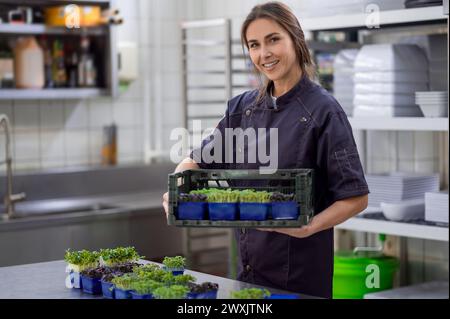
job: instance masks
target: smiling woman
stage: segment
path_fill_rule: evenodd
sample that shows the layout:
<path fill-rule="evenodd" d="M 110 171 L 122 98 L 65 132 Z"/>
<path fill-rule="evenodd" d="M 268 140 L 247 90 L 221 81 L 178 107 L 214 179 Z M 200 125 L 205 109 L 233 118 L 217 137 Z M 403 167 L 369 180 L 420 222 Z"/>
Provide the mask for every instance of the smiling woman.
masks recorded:
<path fill-rule="evenodd" d="M 188 169 L 259 169 L 265 165 L 259 158 L 253 161 L 249 154 L 252 145 L 260 145 L 262 139 L 257 135 L 247 136 L 247 144 L 243 148 L 233 142 L 228 144 L 225 138 L 228 129 L 259 129 L 267 131 L 274 129 L 277 134 L 274 142 L 270 136 L 270 144 L 277 143 L 276 153 L 269 156 L 276 157 L 277 169 L 314 169 L 314 216 L 309 224 L 300 228 L 244 229 L 235 232 L 239 255 L 238 266 L 238 279 L 246 282 L 328 298 L 332 297 L 333 259 L 333 227 L 365 209 L 369 192 L 351 128 L 345 113 L 333 96 L 314 81 L 314 66 L 305 41 L 303 32 L 299 22 L 287 6 L 278 2 L 268 2 L 254 7 L 245 20 L 241 30 L 242 44 L 248 51 L 256 72 L 266 78 L 258 90 L 248 91 L 229 100 L 226 112 L 213 134 L 204 140 L 201 147 L 193 151 L 190 157 L 177 166 L 176 172 Z M 252 180 L 239 180 L 232 183 L 232 188 L 245 189 L 264 186 Z M 235 155 L 244 152 L 244 161 L 227 161 L 215 151 L 220 149 L 224 155 L 230 149 Z M 200 154 L 205 151 L 214 150 L 214 156 L 220 161 L 206 162 Z M 168 201 L 166 193 L 163 204 L 167 212 Z"/>
<path fill-rule="evenodd" d="M 298 21 L 295 16 L 288 7 L 280 3 L 268 3 L 261 6 L 256 6 L 247 17 L 242 26 L 241 31 L 241 35 L 242 45 L 248 49 L 251 60 L 255 68 L 256 73 L 265 75 L 266 79 L 266 83 L 262 86 L 259 93 L 258 100 L 263 97 L 269 84 L 274 83 L 271 94 L 275 97 L 281 96 L 294 86 L 298 80 L 303 74 L 310 79 L 314 79 L 315 75 L 315 71 L 314 64 L 308 50 L 303 31 Z"/>

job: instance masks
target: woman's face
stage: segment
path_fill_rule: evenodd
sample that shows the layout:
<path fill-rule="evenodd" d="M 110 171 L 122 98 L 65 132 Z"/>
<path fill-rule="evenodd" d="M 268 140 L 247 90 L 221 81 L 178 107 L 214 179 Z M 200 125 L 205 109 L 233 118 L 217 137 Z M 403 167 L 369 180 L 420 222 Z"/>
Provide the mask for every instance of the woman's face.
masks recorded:
<path fill-rule="evenodd" d="M 297 59 L 293 43 L 287 31 L 274 21 L 270 19 L 260 18 L 250 23 L 246 31 L 247 43 L 251 60 L 258 70 L 267 76 L 267 78 L 275 82 L 282 81 L 299 80 L 292 77 L 297 77 L 301 71 Z"/>

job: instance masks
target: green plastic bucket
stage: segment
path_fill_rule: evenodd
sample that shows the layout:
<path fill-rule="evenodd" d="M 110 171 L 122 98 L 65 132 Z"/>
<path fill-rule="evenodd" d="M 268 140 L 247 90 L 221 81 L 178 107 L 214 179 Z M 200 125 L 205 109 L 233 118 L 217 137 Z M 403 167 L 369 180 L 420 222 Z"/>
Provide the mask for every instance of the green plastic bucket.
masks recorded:
<path fill-rule="evenodd" d="M 362 299 L 365 294 L 376 292 L 392 288 L 394 276 L 399 264 L 397 259 L 389 256 L 385 256 L 378 252 L 361 252 L 355 253 L 351 251 L 335 252 L 334 263 L 333 292 L 333 298 L 340 299 Z"/>

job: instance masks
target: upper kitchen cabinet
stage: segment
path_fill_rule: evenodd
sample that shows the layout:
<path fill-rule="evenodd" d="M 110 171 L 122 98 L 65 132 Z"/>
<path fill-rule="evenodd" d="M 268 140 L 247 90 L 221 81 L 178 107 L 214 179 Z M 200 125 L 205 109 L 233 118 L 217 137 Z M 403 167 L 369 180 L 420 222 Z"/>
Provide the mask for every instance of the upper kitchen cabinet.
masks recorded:
<path fill-rule="evenodd" d="M 118 91 L 118 61 L 117 57 L 115 27 L 122 22 L 114 7 L 114 1 L 75 1 L 51 0 L 0 0 L 0 100 L 53 99 L 82 99 L 103 96 L 116 96 Z"/>

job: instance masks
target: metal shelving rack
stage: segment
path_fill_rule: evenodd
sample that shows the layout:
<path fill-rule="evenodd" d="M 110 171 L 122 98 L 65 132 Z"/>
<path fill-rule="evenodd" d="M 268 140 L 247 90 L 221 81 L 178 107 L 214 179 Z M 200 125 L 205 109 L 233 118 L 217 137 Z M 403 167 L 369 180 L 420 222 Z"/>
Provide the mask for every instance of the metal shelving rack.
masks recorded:
<path fill-rule="evenodd" d="M 241 53 L 237 54 L 233 53 L 233 46 L 240 45 L 239 40 L 232 39 L 231 34 L 231 21 L 228 19 L 216 19 L 212 20 L 190 21 L 181 24 L 182 44 L 183 95 L 183 115 L 185 128 L 189 128 L 190 121 L 199 119 L 202 120 L 218 120 L 223 116 L 227 101 L 235 95 L 233 91 L 237 89 L 245 91 L 252 88 L 246 84 L 238 84 L 233 76 L 249 74 L 252 71 L 246 69 L 235 67 L 234 62 L 245 60 L 248 57 Z M 188 35 L 190 30 L 209 30 L 214 29 L 222 29 L 223 34 L 218 41 L 215 33 L 216 39 L 192 38 Z M 203 99 L 193 99 L 189 98 L 190 92 L 201 90 L 204 92 L 212 90 L 223 90 L 224 94 L 221 98 Z M 221 76 L 224 83 L 192 84 L 189 76 L 210 76 Z M 221 105 L 222 109 L 214 114 L 192 114 L 193 106 L 201 105 L 203 110 L 207 109 L 209 105 Z M 190 67 L 190 63 L 199 61 L 222 63 L 222 69 L 194 68 Z M 195 47 L 203 49 L 202 54 L 193 54 L 188 51 Z M 208 52 L 208 49 L 220 47 L 221 52 Z"/>
<path fill-rule="evenodd" d="M 223 116 L 228 101 L 239 92 L 252 89 L 247 80 L 243 81 L 236 78 L 250 74 L 252 70 L 248 70 L 244 63 L 248 57 L 241 52 L 232 48 L 240 48 L 240 41 L 232 38 L 231 19 L 214 19 L 212 20 L 190 21 L 181 24 L 181 29 L 183 84 L 183 114 L 184 124 L 191 134 L 196 134 L 190 126 L 193 120 L 202 120 L 214 122 L 214 127 Z M 229 277 L 235 277 L 235 270 L 236 247 L 232 231 L 228 229 L 219 229 L 207 230 L 187 228 L 183 230 L 184 254 L 191 263 L 191 268 L 198 269 L 208 272 L 211 270 L 206 267 L 226 266 L 223 262 L 223 257 L 220 262 L 203 263 L 199 261 L 203 255 L 226 251 L 228 255 L 228 273 Z M 190 93 L 195 92 L 213 92 L 219 90 L 225 93 L 220 98 L 214 97 L 207 99 L 191 98 Z M 212 248 L 208 247 L 197 249 L 193 248 L 199 240 L 204 241 L 219 241 L 222 246 Z M 214 31 L 213 36 L 191 36 L 191 31 Z M 221 68 L 216 67 L 212 68 L 205 67 L 207 62 L 222 63 Z M 220 83 L 210 82 L 206 80 L 209 76 L 222 78 Z M 200 83 L 194 83 L 190 77 L 195 75 L 203 77 Z M 205 63 L 192 69 L 191 63 L 200 61 Z M 201 53 L 190 52 L 192 48 L 201 48 Z M 209 108 L 220 106 L 215 112 L 210 112 Z M 199 107 L 200 112 L 193 114 L 195 106 Z"/>
<path fill-rule="evenodd" d="M 201 115 L 192 115 L 192 105 L 202 105 L 202 108 L 212 104 L 222 104 L 224 109 L 228 99 L 232 97 L 232 78 L 231 71 L 232 67 L 231 56 L 231 22 L 227 19 L 218 19 L 216 20 L 195 21 L 183 22 L 181 26 L 182 44 L 182 61 L 183 83 L 183 115 L 185 128 L 189 128 L 190 121 L 200 119 L 219 119 L 223 114 Z M 222 40 L 191 39 L 189 34 L 192 29 L 199 30 L 212 29 L 221 29 L 224 35 Z M 215 98 L 208 100 L 203 99 L 201 100 L 190 98 L 190 92 L 204 90 L 224 90 L 225 95 L 220 99 Z M 201 76 L 216 75 L 223 76 L 223 84 L 192 84 L 190 77 L 193 75 Z M 224 65 L 222 70 L 214 69 L 192 69 L 190 63 L 200 60 L 203 61 L 223 61 Z M 208 49 L 212 47 L 216 48 L 219 47 L 223 48 L 223 53 L 208 54 Z M 195 47 L 203 49 L 201 54 L 193 54 L 189 51 Z"/>
<path fill-rule="evenodd" d="M 86 88 L 58 88 L 30 89 L 0 88 L 0 100 L 23 100 L 46 99 L 81 99 L 105 96 L 115 97 L 118 93 L 118 71 L 117 67 L 118 63 L 116 45 L 116 33 L 113 26 L 108 25 L 93 27 L 84 27 L 77 29 L 70 29 L 63 27 L 49 27 L 43 24 L 10 24 L 5 22 L 0 24 L 0 37 L 5 36 L 42 35 L 55 35 L 67 37 L 74 37 L 82 35 L 86 35 L 105 38 L 105 47 L 102 51 L 104 55 L 102 59 L 105 63 L 104 72 L 104 87 Z M 63 0 L 20 0 L 20 5 L 38 6 L 61 5 L 68 4 L 68 2 Z M 70 2 L 71 4 L 88 5 L 98 5 L 105 9 L 113 6 L 115 0 L 76 0 Z M 0 5 L 9 5 L 18 6 L 17 0 L 0 0 Z"/>
<path fill-rule="evenodd" d="M 231 31 L 231 21 L 227 19 L 215 19 L 217 20 L 194 21 L 185 22 L 181 24 L 181 30 L 183 86 L 183 113 L 184 125 L 192 134 L 196 134 L 189 124 L 194 120 L 219 120 L 223 115 L 227 101 L 232 95 L 232 54 Z M 205 229 L 183 228 L 183 253 L 187 260 L 189 268 L 201 271 L 212 273 L 219 271 L 222 275 L 232 269 L 233 252 L 232 233 L 231 229 Z M 191 32 L 201 33 L 212 29 L 224 33 L 220 40 L 208 40 L 201 36 L 192 38 Z M 221 89 L 225 94 L 220 98 L 205 99 L 191 98 L 192 92 L 213 92 Z M 222 78 L 222 83 L 206 83 L 202 81 L 193 84 L 191 76 L 217 76 Z M 199 105 L 201 110 L 212 106 L 222 105 L 220 112 L 199 112 L 193 114 L 194 107 Z M 203 61 L 208 62 L 219 63 L 223 62 L 223 68 L 204 68 Z M 228 267 L 223 261 L 225 253 L 229 261 Z M 191 64 L 202 64 L 202 69 L 198 66 L 194 69 Z M 210 260 L 213 255 L 217 256 L 217 260 Z M 200 48 L 200 53 L 190 52 Z M 217 53 L 217 48 L 222 51 Z M 219 269 L 224 267 L 228 269 Z"/>

